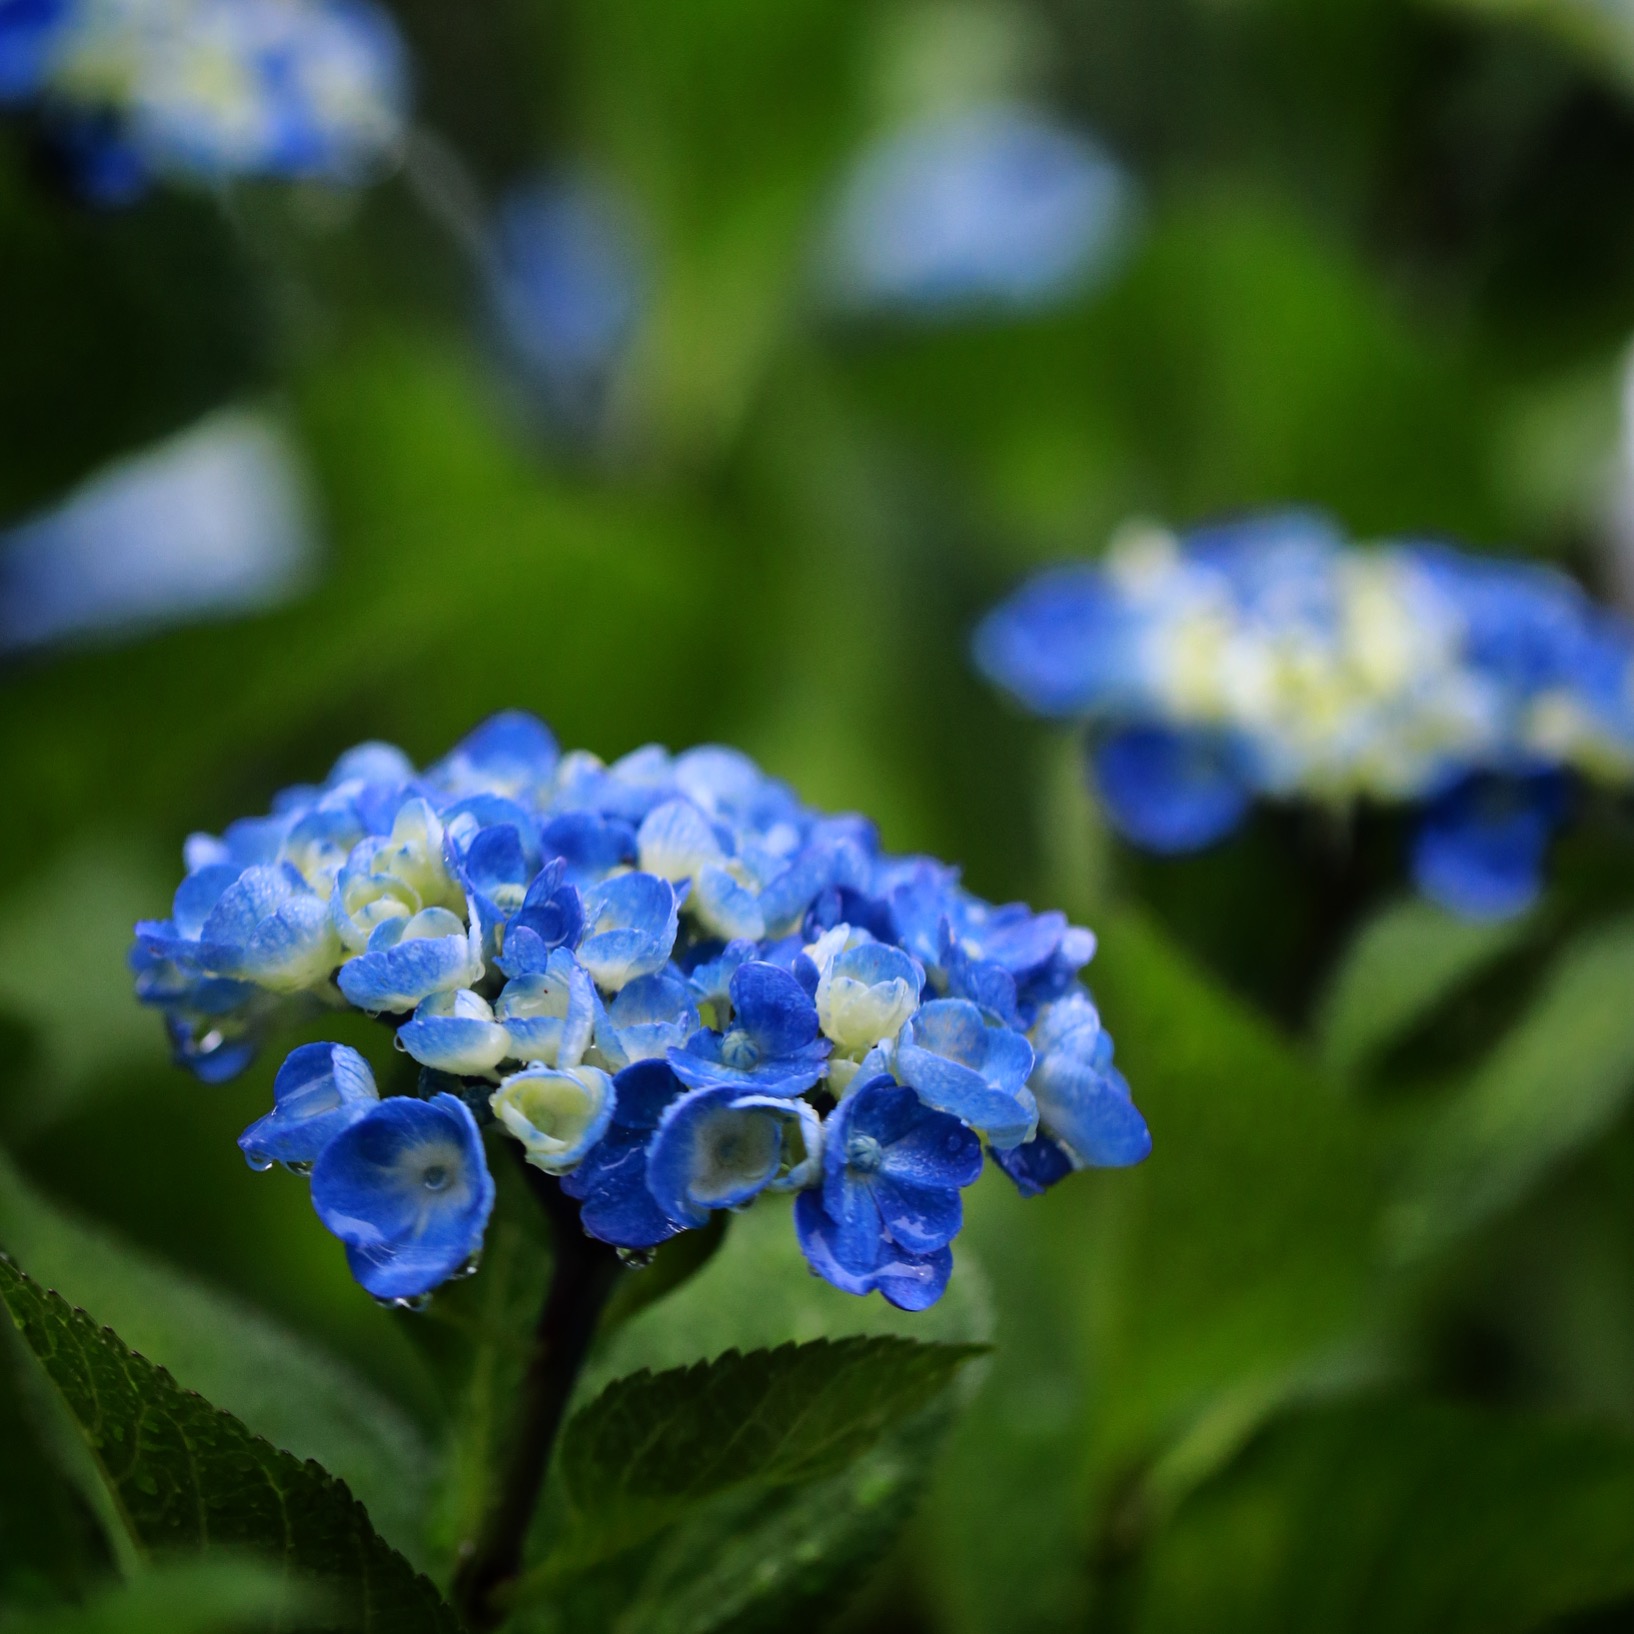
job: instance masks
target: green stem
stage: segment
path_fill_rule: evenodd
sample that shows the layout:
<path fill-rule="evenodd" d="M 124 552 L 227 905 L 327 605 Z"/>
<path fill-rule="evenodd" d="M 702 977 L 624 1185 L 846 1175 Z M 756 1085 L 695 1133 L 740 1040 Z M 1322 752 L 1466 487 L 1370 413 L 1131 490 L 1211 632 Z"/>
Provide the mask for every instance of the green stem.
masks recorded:
<path fill-rule="evenodd" d="M 456 1572 L 453 1598 L 468 1628 L 478 1634 L 497 1627 L 505 1615 L 505 1592 L 521 1570 L 524 1549 L 556 1437 L 620 1266 L 615 1249 L 583 1234 L 576 1205 L 563 1194 L 558 1183 L 530 1166 L 524 1172 L 551 1222 L 554 1257 L 550 1282 L 535 1330 L 532 1351 L 521 1386 L 509 1460 L 501 1474 L 497 1494 L 476 1541 Z"/>

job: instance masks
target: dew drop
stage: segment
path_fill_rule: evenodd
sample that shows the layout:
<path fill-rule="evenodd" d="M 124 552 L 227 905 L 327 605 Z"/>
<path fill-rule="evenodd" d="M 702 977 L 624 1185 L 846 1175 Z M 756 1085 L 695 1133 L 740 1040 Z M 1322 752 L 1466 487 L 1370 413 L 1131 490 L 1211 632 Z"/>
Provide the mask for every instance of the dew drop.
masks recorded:
<path fill-rule="evenodd" d="M 393 1298 L 377 1298 L 376 1302 L 386 1309 L 417 1313 L 425 1311 L 430 1305 L 432 1296 L 427 1293 L 421 1295 Z"/>
<path fill-rule="evenodd" d="M 650 1267 L 656 1258 L 655 1250 L 648 1248 L 617 1247 L 616 1251 L 617 1257 L 626 1268 L 633 1270 L 641 1270 Z"/>
<path fill-rule="evenodd" d="M 310 1176 L 314 1167 L 313 1160 L 293 1160 L 285 1162 L 284 1166 L 289 1172 L 303 1177 Z"/>
<path fill-rule="evenodd" d="M 468 1257 L 451 1275 L 449 1280 L 464 1280 L 476 1275 L 480 1268 L 481 1262 L 481 1254 L 479 1250 Z"/>
<path fill-rule="evenodd" d="M 252 1150 L 245 1153 L 246 1162 L 251 1169 L 257 1172 L 266 1172 L 273 1166 L 274 1160 L 263 1152 Z"/>

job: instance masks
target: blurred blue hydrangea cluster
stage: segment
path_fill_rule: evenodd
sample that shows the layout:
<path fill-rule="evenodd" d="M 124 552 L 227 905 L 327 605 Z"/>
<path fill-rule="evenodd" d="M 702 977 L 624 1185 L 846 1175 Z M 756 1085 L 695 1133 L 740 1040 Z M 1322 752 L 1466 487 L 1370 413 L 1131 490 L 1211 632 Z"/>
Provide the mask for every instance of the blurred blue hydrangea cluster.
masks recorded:
<path fill-rule="evenodd" d="M 1234 830 L 1255 798 L 1422 804 L 1411 867 L 1423 893 L 1466 918 L 1503 918 L 1525 910 L 1540 892 L 1546 849 L 1582 779 L 1619 786 L 1634 777 L 1634 630 L 1550 567 L 1469 555 L 1440 544 L 1400 542 L 1366 548 L 1349 545 L 1323 517 L 1295 512 L 1199 530 L 1181 539 L 1153 527 L 1123 533 L 1104 562 L 1064 566 L 1036 577 L 985 619 L 974 641 L 980 669 L 1035 713 L 1089 724 L 1092 777 L 1111 824 L 1135 845 L 1166 854 L 1203 848 Z"/>
<path fill-rule="evenodd" d="M 940 319 L 982 312 L 1027 312 L 1068 299 L 1100 281 L 1114 265 L 1131 229 L 1134 185 L 1094 139 L 1027 105 L 1002 102 L 953 109 L 922 117 L 886 135 L 865 150 L 843 188 L 825 243 L 826 282 L 840 306 Z"/>
<path fill-rule="evenodd" d="M 140 195 L 155 176 L 218 184 L 239 176 L 266 176 L 354 184 L 376 175 L 396 157 L 404 138 L 407 101 L 406 62 L 400 38 L 387 13 L 364 0 L 0 0 L 0 104 L 36 106 L 86 196 L 101 203 L 124 203 Z"/>
<path fill-rule="evenodd" d="M 386 1020 L 418 1069 L 416 1093 L 382 1096 L 362 1055 L 336 1043 L 297 1048 L 276 1076 L 274 1108 L 240 1139 L 251 1166 L 310 1170 L 314 1205 L 365 1287 L 382 1299 L 415 1299 L 461 1269 L 478 1249 L 494 1196 L 482 1131 L 507 1139 L 579 1203 L 585 1231 L 625 1250 L 644 1251 L 766 1191 L 795 1191 L 798 1238 L 812 1267 L 839 1288 L 919 1309 L 941 1296 L 962 1217 L 960 1191 L 978 1176 L 986 1149 L 1027 1195 L 1077 1168 L 1139 1162 L 1151 1144 L 1089 994 L 1078 979 L 1095 939 L 1057 914 L 983 902 L 937 860 L 885 855 L 869 821 L 814 812 L 740 753 L 711 746 L 676 755 L 649 746 L 609 766 L 586 752 L 565 753 L 531 715 L 498 715 L 423 773 L 395 748 L 371 743 L 346 753 L 321 785 L 285 790 L 270 813 L 191 840 L 170 919 L 138 924 L 132 957 L 140 998 L 163 1011 L 180 1059 L 209 1082 L 240 1072 L 270 1025 L 298 1010 L 350 1006 Z"/>

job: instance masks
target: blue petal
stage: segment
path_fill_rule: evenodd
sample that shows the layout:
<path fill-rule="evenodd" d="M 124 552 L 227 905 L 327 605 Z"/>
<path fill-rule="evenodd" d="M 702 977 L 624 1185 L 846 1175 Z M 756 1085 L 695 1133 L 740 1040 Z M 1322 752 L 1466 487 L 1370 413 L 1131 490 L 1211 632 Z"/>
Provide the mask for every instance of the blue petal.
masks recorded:
<path fill-rule="evenodd" d="M 1073 1162 L 1064 1150 L 1046 1135 L 1041 1133 L 1032 1140 L 1008 1151 L 993 1151 L 994 1160 L 1009 1177 L 1023 1197 L 1036 1197 L 1076 1169 Z"/>
<path fill-rule="evenodd" d="M 484 1160 L 481 1138 L 471 1112 L 455 1097 L 440 1093 L 427 1102 L 400 1096 L 380 1102 L 327 1143 L 312 1172 L 312 1202 L 323 1224 L 347 1245 L 354 1274 L 369 1292 L 382 1299 L 410 1298 L 429 1292 L 479 1250 L 496 1191 Z"/>
<path fill-rule="evenodd" d="M 685 1228 L 667 1216 L 655 1200 L 647 1184 L 647 1146 L 651 1138 L 650 1130 L 636 1131 L 615 1127 L 590 1151 L 576 1169 L 561 1178 L 562 1190 L 581 1202 L 581 1223 L 586 1231 L 601 1240 L 627 1248 L 652 1248 Z"/>
<path fill-rule="evenodd" d="M 783 1153 L 782 1118 L 764 1105 L 742 1106 L 743 1094 L 733 1086 L 694 1090 L 665 1108 L 648 1152 L 648 1187 L 663 1213 L 690 1226 L 703 1225 L 712 1209 L 737 1206 L 754 1197 L 776 1178 Z"/>
<path fill-rule="evenodd" d="M 1559 780 L 1476 778 L 1459 785 L 1427 812 L 1413 845 L 1412 866 L 1415 882 L 1424 894 L 1453 913 L 1473 920 L 1496 920 L 1516 916 L 1531 907 L 1542 890 L 1544 861 L 1562 799 Z"/>
<path fill-rule="evenodd" d="M 816 1003 L 792 973 L 765 962 L 753 961 L 742 964 L 731 978 L 730 991 L 735 1013 L 735 1024 L 750 1033 L 764 1056 L 783 1058 L 817 1042 L 821 1033 Z"/>
<path fill-rule="evenodd" d="M 832 1249 L 834 1226 L 814 1192 L 801 1192 L 795 1205 L 795 1223 L 799 1244 L 812 1269 L 842 1291 L 862 1295 L 877 1290 L 896 1307 L 912 1311 L 925 1309 L 936 1302 L 944 1291 L 952 1271 L 952 1252 L 945 1247 L 927 1255 L 917 1255 L 882 1242 L 879 1260 L 865 1271 L 853 1271 L 841 1263 Z"/>
<path fill-rule="evenodd" d="M 251 1167 L 264 1168 L 273 1163 L 313 1164 L 331 1138 L 367 1112 L 380 1099 L 368 1064 L 358 1052 L 340 1044 L 316 1043 L 296 1048 L 280 1067 L 274 1082 L 275 1109 L 245 1130 L 238 1143 Z"/>
<path fill-rule="evenodd" d="M 1202 849 L 1222 839 L 1239 825 L 1251 804 L 1251 795 L 1221 740 L 1215 734 L 1142 726 L 1123 729 L 1092 749 L 1091 763 L 1096 790 L 1114 828 L 1133 844 L 1163 854 L 1178 854 Z"/>

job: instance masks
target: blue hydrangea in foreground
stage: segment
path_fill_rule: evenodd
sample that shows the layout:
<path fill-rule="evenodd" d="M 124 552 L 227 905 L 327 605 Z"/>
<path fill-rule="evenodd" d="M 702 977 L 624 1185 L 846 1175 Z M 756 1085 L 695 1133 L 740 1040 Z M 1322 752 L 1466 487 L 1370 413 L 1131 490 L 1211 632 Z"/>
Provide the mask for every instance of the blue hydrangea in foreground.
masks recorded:
<path fill-rule="evenodd" d="M 506 1140 L 576 1201 L 589 1234 L 637 1254 L 770 1192 L 795 1192 L 797 1236 L 812 1268 L 840 1288 L 918 1310 L 946 1288 L 965 1187 L 981 1172 L 984 1146 L 1025 1195 L 1035 1194 L 1076 1168 L 1138 1163 L 1151 1144 L 1080 974 L 1095 939 L 1057 914 L 983 902 L 936 860 L 885 855 L 866 819 L 816 813 L 738 752 L 710 746 L 675 756 L 651 746 L 609 766 L 584 751 L 562 755 L 544 724 L 514 712 L 493 718 L 424 772 L 393 747 L 367 743 L 343 755 L 322 784 L 284 790 L 269 813 L 190 840 L 170 919 L 138 924 L 132 958 L 139 996 L 162 1011 L 179 1059 L 210 1083 L 241 1072 L 274 1025 L 348 1005 L 381 1018 L 419 1068 L 413 1093 L 384 1094 L 361 1054 L 337 1043 L 306 1044 L 288 1056 L 274 1083 L 274 1105 L 239 1141 L 250 1166 L 310 1172 L 313 1204 L 367 1290 L 385 1300 L 416 1299 L 468 1265 L 479 1250 L 495 1193 L 484 1150 Z"/>
<path fill-rule="evenodd" d="M 982 671 L 1036 713 L 1088 724 L 1093 778 L 1110 822 L 1137 846 L 1172 854 L 1205 847 L 1235 829 L 1256 797 L 1423 804 L 1411 865 L 1421 891 L 1466 918 L 1502 918 L 1525 910 L 1540 893 L 1546 848 L 1581 780 L 1621 785 L 1634 778 L 1634 632 L 1555 569 L 1473 556 L 1433 543 L 1352 547 L 1321 517 L 1294 513 L 1201 530 L 1181 540 L 1152 528 L 1124 534 L 1103 563 L 1071 565 L 1041 574 L 986 618 L 974 650 Z"/>
<path fill-rule="evenodd" d="M 158 175 L 214 185 L 242 175 L 356 184 L 377 175 L 393 160 L 403 141 L 408 88 L 402 43 L 389 16 L 366 0 L 0 0 L 0 104 L 35 104 L 88 198 L 111 204 L 133 200 Z"/>

